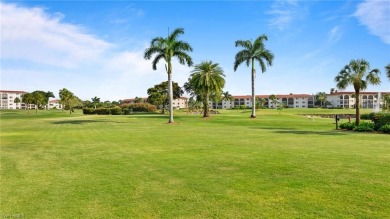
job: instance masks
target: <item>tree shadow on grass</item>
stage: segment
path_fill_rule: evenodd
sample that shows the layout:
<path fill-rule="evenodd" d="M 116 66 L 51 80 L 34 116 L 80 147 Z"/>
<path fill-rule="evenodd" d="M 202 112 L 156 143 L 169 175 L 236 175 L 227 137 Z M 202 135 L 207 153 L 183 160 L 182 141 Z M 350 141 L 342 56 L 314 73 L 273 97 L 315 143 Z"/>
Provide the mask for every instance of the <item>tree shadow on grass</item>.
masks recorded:
<path fill-rule="evenodd" d="M 53 124 L 70 124 L 77 125 L 90 123 L 105 122 L 107 121 L 95 120 L 64 120 L 62 121 L 54 121 Z"/>
<path fill-rule="evenodd" d="M 319 131 L 301 130 L 277 130 L 279 131 L 274 131 L 275 133 L 284 134 L 292 134 L 303 135 L 307 134 L 312 135 L 327 135 L 331 136 L 340 135 L 346 135 L 346 133 L 334 131 Z"/>

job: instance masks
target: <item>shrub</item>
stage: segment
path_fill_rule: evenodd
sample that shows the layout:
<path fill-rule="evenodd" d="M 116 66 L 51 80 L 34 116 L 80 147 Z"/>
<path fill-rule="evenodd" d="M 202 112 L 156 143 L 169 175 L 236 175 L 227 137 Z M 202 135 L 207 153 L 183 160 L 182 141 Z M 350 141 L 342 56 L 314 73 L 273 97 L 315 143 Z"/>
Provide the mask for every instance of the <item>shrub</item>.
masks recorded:
<path fill-rule="evenodd" d="M 384 125 L 378 130 L 384 133 L 386 133 L 390 134 L 390 124 L 385 124 L 387 125 Z"/>
<path fill-rule="evenodd" d="M 374 122 L 375 126 L 374 125 L 374 130 L 378 130 L 383 126 L 389 124 L 390 124 L 390 113 L 377 113 L 373 116 L 372 121 Z"/>
<path fill-rule="evenodd" d="M 133 103 L 135 104 L 130 104 L 129 106 L 129 110 L 135 112 L 155 112 L 157 111 L 157 107 L 154 105 L 147 103 Z"/>
<path fill-rule="evenodd" d="M 129 115 L 130 113 L 130 112 L 129 108 L 123 108 L 123 110 L 122 110 L 124 115 Z"/>
<path fill-rule="evenodd" d="M 110 113 L 110 109 L 108 108 L 98 108 L 94 111 L 96 111 L 96 114 L 101 115 L 109 115 Z"/>
<path fill-rule="evenodd" d="M 375 124 L 371 122 L 369 122 L 362 121 L 359 125 L 354 128 L 354 131 L 363 132 L 370 132 L 374 131 L 374 128 Z"/>
<path fill-rule="evenodd" d="M 113 108 L 110 108 L 110 114 L 113 115 L 121 115 L 122 113 L 122 108 L 121 108 L 118 106 L 117 106 Z"/>
<path fill-rule="evenodd" d="M 352 130 L 355 128 L 355 124 L 353 123 L 341 123 L 339 126 L 341 129 Z"/>
<path fill-rule="evenodd" d="M 361 114 L 360 117 L 362 120 L 372 120 L 374 117 L 376 113 L 372 112 L 372 113 L 365 114 Z"/>
<path fill-rule="evenodd" d="M 87 115 L 91 115 L 96 114 L 95 110 L 92 108 L 83 108 L 83 114 Z"/>

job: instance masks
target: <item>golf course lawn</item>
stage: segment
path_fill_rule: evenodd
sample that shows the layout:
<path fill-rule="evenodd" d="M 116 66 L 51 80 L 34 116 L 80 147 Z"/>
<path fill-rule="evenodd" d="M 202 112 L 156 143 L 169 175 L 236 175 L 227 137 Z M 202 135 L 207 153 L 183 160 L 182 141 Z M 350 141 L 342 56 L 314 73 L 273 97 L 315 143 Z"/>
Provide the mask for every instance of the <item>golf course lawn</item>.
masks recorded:
<path fill-rule="evenodd" d="M 373 133 L 363 133 L 335 130 L 334 119 L 315 117 L 313 121 L 299 114 L 315 114 L 354 113 L 353 110 L 284 109 L 281 113 L 276 110 L 257 110 L 257 119 L 249 119 L 250 111 L 222 110 L 220 114 L 205 119 L 199 115 L 188 115 L 183 112 L 175 112 L 175 124 L 167 124 L 168 115 L 148 114 L 113 116 L 83 115 L 80 110 L 71 115 L 58 110 L 44 111 L 9 111 L 0 111 L 1 177 L 1 216 L 22 216 L 26 218 L 387 218 L 390 214 L 390 135 Z"/>

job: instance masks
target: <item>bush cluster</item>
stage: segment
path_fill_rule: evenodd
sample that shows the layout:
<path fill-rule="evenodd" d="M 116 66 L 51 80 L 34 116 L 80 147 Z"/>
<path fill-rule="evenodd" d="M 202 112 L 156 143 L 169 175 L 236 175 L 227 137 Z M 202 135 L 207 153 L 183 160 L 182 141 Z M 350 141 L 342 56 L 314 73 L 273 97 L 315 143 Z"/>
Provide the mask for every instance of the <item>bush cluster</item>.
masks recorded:
<path fill-rule="evenodd" d="M 374 131 L 374 123 L 370 122 L 361 121 L 359 125 L 354 128 L 354 131 L 363 132 L 370 132 Z"/>
<path fill-rule="evenodd" d="M 374 125 L 374 130 L 379 131 L 380 128 L 381 130 L 381 127 L 386 125 L 390 125 L 390 113 L 375 113 L 375 114 L 371 120 L 374 122 L 375 126 Z"/>
<path fill-rule="evenodd" d="M 130 111 L 137 112 L 155 112 L 157 111 L 157 107 L 154 105 L 147 103 L 133 103 L 135 104 L 130 104 L 128 108 L 129 108 Z"/>
<path fill-rule="evenodd" d="M 372 122 L 365 121 L 361 121 L 359 125 L 360 126 L 355 126 L 355 124 L 349 123 L 344 123 L 340 124 L 340 128 L 342 129 L 353 130 L 363 132 L 368 132 L 377 131 L 385 133 L 390 133 L 390 113 L 377 113 L 371 112 L 373 113 L 363 114 L 359 117 L 363 120 L 371 120 Z"/>
<path fill-rule="evenodd" d="M 383 125 L 379 130 L 381 132 L 390 134 L 390 124 L 385 124 L 387 125 Z"/>
<path fill-rule="evenodd" d="M 340 126 L 341 129 L 352 130 L 355 128 L 355 124 L 354 123 L 350 123 L 346 122 L 347 123 L 341 123 Z"/>
<path fill-rule="evenodd" d="M 95 108 L 97 109 L 91 108 L 83 108 L 83 114 L 88 115 L 95 115 L 93 114 L 102 115 L 128 115 L 134 112 L 156 112 L 158 108 L 154 105 L 147 103 L 135 103 L 133 104 L 125 104 L 111 108 Z"/>
<path fill-rule="evenodd" d="M 373 113 L 361 114 L 360 117 L 363 121 L 364 120 L 372 120 L 374 117 L 376 113 L 372 112 Z"/>

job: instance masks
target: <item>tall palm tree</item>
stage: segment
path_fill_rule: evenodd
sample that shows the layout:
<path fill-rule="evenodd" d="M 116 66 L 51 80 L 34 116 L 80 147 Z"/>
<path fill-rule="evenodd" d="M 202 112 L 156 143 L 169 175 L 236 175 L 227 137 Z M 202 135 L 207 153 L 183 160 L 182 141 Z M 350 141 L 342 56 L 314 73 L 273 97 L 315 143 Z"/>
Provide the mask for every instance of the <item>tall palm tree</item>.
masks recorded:
<path fill-rule="evenodd" d="M 210 117 L 209 110 L 209 103 L 210 95 L 214 93 L 222 93 L 222 90 L 225 84 L 225 78 L 224 80 L 225 75 L 223 74 L 223 70 L 218 64 L 211 61 L 204 61 L 199 64 L 195 65 L 194 69 L 190 75 L 189 82 L 193 88 L 195 93 L 202 96 L 203 104 L 203 117 Z"/>
<path fill-rule="evenodd" d="M 273 61 L 274 57 L 273 53 L 265 48 L 263 41 L 269 38 L 265 35 L 260 35 L 253 43 L 249 40 L 239 40 L 235 42 L 236 47 L 240 46 L 244 48 L 244 49 L 238 52 L 235 57 L 234 67 L 234 71 L 236 71 L 239 65 L 245 62 L 249 68 L 250 63 L 252 68 L 251 72 L 252 94 L 252 111 L 251 118 L 256 118 L 255 105 L 255 75 L 256 71 L 254 65 L 255 65 L 255 61 L 259 62 L 263 74 L 266 70 L 266 65 L 271 66 Z"/>
<path fill-rule="evenodd" d="M 390 64 L 389 64 L 385 66 L 386 70 L 386 73 L 389 80 L 390 80 Z"/>
<path fill-rule="evenodd" d="M 356 125 L 359 125 L 360 121 L 360 110 L 359 112 L 360 104 L 359 95 L 361 90 L 365 90 L 368 84 L 377 85 L 381 82 L 379 76 L 380 72 L 377 68 L 370 71 L 370 66 L 367 60 L 362 59 L 360 60 L 351 60 L 349 64 L 344 67 L 335 78 L 337 84 L 336 86 L 340 89 L 345 89 L 349 85 L 353 85 L 355 92 L 355 96 L 356 102 L 355 100 L 356 118 Z"/>
<path fill-rule="evenodd" d="M 152 65 L 153 70 L 156 70 L 158 62 L 162 59 L 166 61 L 165 68 L 168 75 L 169 105 L 169 123 L 173 123 L 173 106 L 172 104 L 173 100 L 172 77 L 172 58 L 175 57 L 178 59 L 180 64 L 191 66 L 193 65 L 192 58 L 186 53 L 192 51 L 192 47 L 187 42 L 178 40 L 179 35 L 184 34 L 184 28 L 177 28 L 170 34 L 166 38 L 160 37 L 153 38 L 150 43 L 150 47 L 145 50 L 144 57 L 145 59 L 150 60 L 154 54 L 156 54 L 153 60 Z"/>

